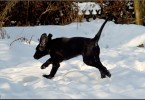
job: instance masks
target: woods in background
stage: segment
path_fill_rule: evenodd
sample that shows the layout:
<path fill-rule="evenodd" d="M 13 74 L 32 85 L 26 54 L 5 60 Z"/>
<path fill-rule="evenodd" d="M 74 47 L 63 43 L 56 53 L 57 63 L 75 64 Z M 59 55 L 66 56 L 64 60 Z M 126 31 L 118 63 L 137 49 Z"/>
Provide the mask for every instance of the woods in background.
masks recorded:
<path fill-rule="evenodd" d="M 79 7 L 77 5 L 77 1 L 75 4 L 74 1 L 39 1 L 41 0 L 35 1 L 28 0 L 22 1 L 17 0 L 13 0 L 11 1 L 0 1 L 0 16 L 1 26 L 24 26 L 31 25 L 29 26 L 38 25 L 65 25 L 75 21 L 78 16 L 78 11 Z M 93 15 L 93 18 L 91 14 L 86 16 L 84 11 L 83 15 L 84 14 L 82 19 L 79 21 L 83 20 L 83 18 L 89 20 L 87 19 L 92 18 L 94 19 L 98 17 L 99 18 L 104 18 L 107 12 L 108 13 L 112 13 L 114 17 L 113 19 L 115 23 L 119 23 L 124 24 L 126 23 L 131 24 L 137 23 L 135 24 L 145 24 L 144 20 L 145 18 L 145 1 L 143 0 L 133 0 L 135 1 L 129 0 L 120 0 L 116 1 L 104 0 L 93 0 L 93 2 L 95 2 L 99 4 L 101 8 L 101 12 L 99 15 L 96 10 L 96 15 Z M 83 2 L 85 1 L 80 1 Z"/>

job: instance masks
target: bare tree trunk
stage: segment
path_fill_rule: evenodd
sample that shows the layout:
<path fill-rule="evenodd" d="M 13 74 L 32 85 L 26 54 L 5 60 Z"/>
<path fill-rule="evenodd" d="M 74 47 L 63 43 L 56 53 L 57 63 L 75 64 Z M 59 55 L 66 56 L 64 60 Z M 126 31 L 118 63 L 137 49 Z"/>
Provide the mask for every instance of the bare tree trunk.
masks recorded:
<path fill-rule="evenodd" d="M 142 9 L 142 5 L 140 0 L 134 0 L 134 8 L 136 20 L 136 24 L 141 25 L 143 24 Z"/>

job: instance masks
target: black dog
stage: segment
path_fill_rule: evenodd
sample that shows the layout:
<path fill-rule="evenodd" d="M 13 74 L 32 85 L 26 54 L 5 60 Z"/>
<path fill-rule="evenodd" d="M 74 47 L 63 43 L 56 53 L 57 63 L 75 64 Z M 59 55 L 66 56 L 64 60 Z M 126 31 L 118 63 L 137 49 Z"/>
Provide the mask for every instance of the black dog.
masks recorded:
<path fill-rule="evenodd" d="M 52 38 L 52 34 L 47 35 L 46 33 L 42 34 L 40 38 L 40 42 L 36 48 L 36 53 L 35 51 L 34 57 L 35 59 L 39 59 L 44 56 L 50 54 L 50 56 L 51 58 L 46 61 L 41 67 L 41 69 L 45 69 L 49 64 L 52 64 L 52 68 L 50 74 L 48 75 L 43 75 L 43 77 L 50 79 L 54 77 L 57 71 L 60 66 L 60 64 L 62 61 L 70 59 L 79 55 L 82 55 L 83 57 L 83 62 L 88 65 L 91 66 L 98 68 L 100 72 L 101 76 L 101 78 L 105 78 L 106 76 L 111 77 L 111 73 L 108 71 L 106 67 L 104 67 L 100 61 L 99 55 L 100 53 L 100 49 L 98 43 L 101 33 L 108 19 L 106 19 L 104 23 L 102 25 L 97 35 L 93 38 L 78 37 L 66 38 L 60 38 L 50 39 Z"/>

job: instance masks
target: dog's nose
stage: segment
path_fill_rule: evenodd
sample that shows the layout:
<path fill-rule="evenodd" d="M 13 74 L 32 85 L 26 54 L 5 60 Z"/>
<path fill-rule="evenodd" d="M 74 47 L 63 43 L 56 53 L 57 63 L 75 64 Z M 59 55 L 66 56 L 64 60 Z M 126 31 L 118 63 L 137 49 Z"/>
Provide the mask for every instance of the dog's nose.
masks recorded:
<path fill-rule="evenodd" d="M 38 60 L 39 58 L 38 57 L 34 55 L 34 57 L 33 55 L 34 59 Z"/>

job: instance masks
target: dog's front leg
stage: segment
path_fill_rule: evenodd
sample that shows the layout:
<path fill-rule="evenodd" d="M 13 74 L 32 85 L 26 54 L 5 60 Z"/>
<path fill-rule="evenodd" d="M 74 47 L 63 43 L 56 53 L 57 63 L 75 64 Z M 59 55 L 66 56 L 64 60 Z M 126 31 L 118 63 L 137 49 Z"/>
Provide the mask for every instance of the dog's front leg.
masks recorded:
<path fill-rule="evenodd" d="M 44 69 L 50 65 L 48 64 L 52 64 L 52 58 L 48 59 L 45 63 L 42 64 L 41 69 Z"/>
<path fill-rule="evenodd" d="M 53 64 L 52 68 L 49 75 L 43 75 L 43 77 L 50 79 L 54 77 L 60 65 L 58 62 L 57 64 Z"/>

